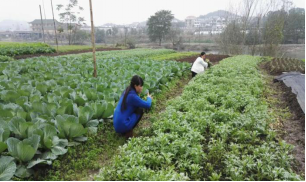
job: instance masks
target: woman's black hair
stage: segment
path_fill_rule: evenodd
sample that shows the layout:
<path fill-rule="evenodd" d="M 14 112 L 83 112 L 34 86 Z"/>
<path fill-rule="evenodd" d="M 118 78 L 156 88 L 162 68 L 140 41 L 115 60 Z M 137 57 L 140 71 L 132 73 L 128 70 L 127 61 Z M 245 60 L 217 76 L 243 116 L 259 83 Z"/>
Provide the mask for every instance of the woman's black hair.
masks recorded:
<path fill-rule="evenodd" d="M 201 52 L 200 56 L 202 56 L 206 54 L 205 52 Z"/>
<path fill-rule="evenodd" d="M 130 85 L 126 88 L 123 99 L 121 107 L 121 111 L 125 110 L 127 106 L 126 105 L 126 99 L 129 92 L 133 89 L 135 90 L 135 86 L 143 86 L 144 83 L 142 78 L 140 76 L 136 75 L 134 75 L 131 80 Z"/>

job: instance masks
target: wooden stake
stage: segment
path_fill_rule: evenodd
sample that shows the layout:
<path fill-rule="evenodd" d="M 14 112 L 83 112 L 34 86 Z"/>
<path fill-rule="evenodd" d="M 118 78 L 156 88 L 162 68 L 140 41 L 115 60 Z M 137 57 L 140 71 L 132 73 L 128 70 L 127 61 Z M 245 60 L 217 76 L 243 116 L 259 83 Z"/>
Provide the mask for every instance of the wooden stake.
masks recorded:
<path fill-rule="evenodd" d="M 58 41 L 57 37 L 56 26 L 54 16 L 53 5 L 52 0 L 51 1 L 51 5 L 53 17 L 54 26 L 55 36 L 55 40 L 57 47 L 57 53 L 58 51 Z"/>
<path fill-rule="evenodd" d="M 96 52 L 95 43 L 95 35 L 94 26 L 93 19 L 92 6 L 92 2 L 93 1 L 89 0 L 90 8 L 91 25 L 91 38 L 92 42 L 93 54 L 93 63 L 94 69 L 93 76 L 96 77 L 97 77 L 96 63 L 96 59 L 95 50 Z"/>
<path fill-rule="evenodd" d="M 41 23 L 43 35 L 44 44 L 45 43 L 44 30 L 43 25 L 42 14 L 41 9 L 41 5 L 39 5 L 41 18 Z"/>

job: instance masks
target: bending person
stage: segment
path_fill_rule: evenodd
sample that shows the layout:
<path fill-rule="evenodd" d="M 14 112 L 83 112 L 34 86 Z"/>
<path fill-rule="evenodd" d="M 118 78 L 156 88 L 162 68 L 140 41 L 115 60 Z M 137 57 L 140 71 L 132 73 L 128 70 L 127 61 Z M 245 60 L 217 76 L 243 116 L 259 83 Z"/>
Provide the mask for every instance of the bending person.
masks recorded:
<path fill-rule="evenodd" d="M 129 86 L 126 89 L 123 93 L 115 110 L 113 120 L 114 127 L 116 132 L 119 133 L 123 134 L 127 137 L 125 138 L 133 137 L 133 130 L 137 125 L 141 119 L 144 112 L 143 109 L 149 109 L 151 106 L 152 101 L 152 97 L 148 92 L 147 101 L 143 100 L 138 96 L 142 91 L 144 82 L 143 82 L 142 78 L 136 75 L 134 76 L 133 76 Z"/>
<path fill-rule="evenodd" d="M 208 67 L 208 63 L 204 61 L 206 57 L 206 56 L 205 52 L 201 52 L 200 56 L 196 59 L 192 66 L 191 70 L 192 74 L 192 77 L 194 77 L 198 74 L 200 73 L 204 73 L 205 69 L 209 68 Z"/>

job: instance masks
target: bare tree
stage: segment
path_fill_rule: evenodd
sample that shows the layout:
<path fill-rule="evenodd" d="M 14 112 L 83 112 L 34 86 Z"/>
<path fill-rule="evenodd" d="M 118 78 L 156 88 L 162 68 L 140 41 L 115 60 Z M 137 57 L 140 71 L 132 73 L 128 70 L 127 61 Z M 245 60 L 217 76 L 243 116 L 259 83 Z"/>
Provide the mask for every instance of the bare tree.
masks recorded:
<path fill-rule="evenodd" d="M 69 45 L 71 44 L 76 32 L 77 28 L 82 25 L 84 24 L 85 20 L 84 18 L 79 16 L 80 12 L 84 10 L 83 7 L 79 6 L 78 5 L 78 0 L 69 0 L 69 2 L 66 6 L 63 12 L 59 14 L 61 22 L 66 23 L 67 27 L 68 35 L 68 41 Z M 58 4 L 56 9 L 59 11 L 64 7 L 62 4 Z"/>
<path fill-rule="evenodd" d="M 279 42 L 282 40 L 282 36 L 277 36 L 277 34 L 273 34 L 273 31 L 278 30 L 282 31 L 285 16 L 281 13 L 277 17 L 270 18 L 270 21 L 266 22 L 268 14 L 272 11 L 280 10 L 280 9 L 284 12 L 288 11 L 288 10 L 292 1 L 288 0 L 243 0 L 241 6 L 240 4 L 240 9 L 233 7 L 239 7 L 230 5 L 231 12 L 226 19 L 227 21 L 227 26 L 217 40 L 223 52 L 229 54 L 239 54 L 244 53 L 244 49 L 249 45 L 249 50 L 252 55 L 255 55 L 258 50 L 262 54 L 268 54 L 266 49 L 268 44 L 271 51 L 273 46 L 278 46 Z M 264 42 L 264 48 L 260 49 L 260 44 Z M 275 18 L 280 21 L 275 24 Z M 266 30 L 265 32 L 262 30 Z M 273 40 L 271 39 L 273 36 Z"/>

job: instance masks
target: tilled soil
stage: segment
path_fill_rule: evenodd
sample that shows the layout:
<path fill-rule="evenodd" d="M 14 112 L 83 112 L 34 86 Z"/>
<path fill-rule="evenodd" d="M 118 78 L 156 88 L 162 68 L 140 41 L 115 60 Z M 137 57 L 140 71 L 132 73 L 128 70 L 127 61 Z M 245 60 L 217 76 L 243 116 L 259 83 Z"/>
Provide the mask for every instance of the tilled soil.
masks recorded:
<path fill-rule="evenodd" d="M 293 151 L 293 155 L 295 159 L 295 163 L 293 166 L 295 171 L 305 177 L 305 115 L 298 102 L 295 94 L 291 92 L 291 88 L 288 88 L 283 82 L 279 82 L 275 83 L 273 81 L 275 75 L 268 70 L 262 63 L 260 67 L 268 76 L 269 86 L 275 93 L 268 96 L 278 101 L 271 106 L 273 107 L 277 110 L 285 110 L 287 109 L 291 116 L 287 117 L 279 117 L 279 122 L 280 120 L 278 131 L 280 129 L 279 136 L 288 143 L 293 145 L 294 147 Z"/>
<path fill-rule="evenodd" d="M 46 53 L 48 54 L 44 53 L 38 54 L 22 55 L 16 56 L 13 58 L 18 59 L 23 59 L 35 57 L 44 56 L 52 57 L 64 55 L 73 54 L 77 54 L 91 52 L 93 51 L 90 49 L 86 49 L 88 50 L 77 50 L 65 52 L 55 53 Z M 103 51 L 120 50 L 124 50 L 120 48 L 97 48 L 96 51 Z"/>

